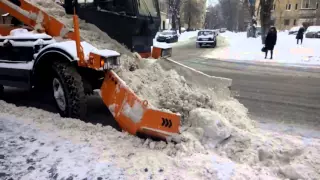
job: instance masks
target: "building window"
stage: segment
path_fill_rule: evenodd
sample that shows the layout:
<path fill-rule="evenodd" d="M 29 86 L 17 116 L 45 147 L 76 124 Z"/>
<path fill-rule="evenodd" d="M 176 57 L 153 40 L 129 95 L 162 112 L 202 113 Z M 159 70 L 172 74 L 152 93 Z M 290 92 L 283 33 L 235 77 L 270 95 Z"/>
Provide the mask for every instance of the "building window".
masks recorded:
<path fill-rule="evenodd" d="M 291 4 L 288 4 L 288 10 L 291 10 Z"/>
<path fill-rule="evenodd" d="M 298 4 L 295 5 L 295 10 L 299 9 L 298 8 Z"/>
<path fill-rule="evenodd" d="M 285 27 L 286 26 L 290 24 L 290 20 L 289 19 L 285 19 L 284 22 Z"/>
<path fill-rule="evenodd" d="M 288 8 L 288 4 L 286 4 L 286 11 Z"/>
<path fill-rule="evenodd" d="M 274 11 L 276 7 L 276 6 L 274 3 L 273 8 Z"/>
<path fill-rule="evenodd" d="M 294 25 L 296 25 L 296 19 L 294 19 L 293 24 Z"/>
<path fill-rule="evenodd" d="M 306 3 L 305 6 L 305 8 L 309 8 L 309 3 Z"/>
<path fill-rule="evenodd" d="M 320 8 L 319 7 L 319 3 L 316 3 L 316 9 Z"/>

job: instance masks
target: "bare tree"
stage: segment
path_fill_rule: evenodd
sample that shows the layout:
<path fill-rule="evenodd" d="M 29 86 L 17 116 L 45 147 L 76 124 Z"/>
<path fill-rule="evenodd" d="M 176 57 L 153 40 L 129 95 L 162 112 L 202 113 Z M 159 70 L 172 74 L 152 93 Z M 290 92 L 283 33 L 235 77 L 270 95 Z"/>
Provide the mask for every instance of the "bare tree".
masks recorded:
<path fill-rule="evenodd" d="M 222 18 L 222 13 L 220 4 L 218 4 L 214 6 L 209 6 L 207 9 L 207 11 L 205 21 L 206 26 L 205 27 L 209 29 L 216 29 L 226 27 L 226 24 L 223 17 Z"/>
<path fill-rule="evenodd" d="M 242 5 L 243 0 L 219 0 L 219 2 L 222 12 L 222 14 L 226 22 L 227 29 L 231 30 L 232 31 L 238 30 L 239 20 L 239 18 L 238 18 Z"/>
<path fill-rule="evenodd" d="M 185 0 L 167 0 L 168 5 L 169 7 L 169 11 L 171 15 L 172 21 L 172 29 L 179 30 L 180 34 L 181 33 L 181 29 L 180 16 L 180 12 L 181 6 L 184 1 Z"/>
<path fill-rule="evenodd" d="M 272 23 L 271 18 L 272 12 L 273 3 L 274 5 L 274 0 L 260 0 L 260 12 L 261 30 L 261 39 L 263 44 L 265 43 L 265 39 L 267 32 L 267 31 L 270 27 Z"/>
<path fill-rule="evenodd" d="M 183 5 L 184 21 L 188 24 L 188 28 L 191 28 L 202 27 L 204 22 L 203 23 L 201 17 L 204 15 L 205 11 L 204 5 L 205 1 L 192 0 L 188 0 L 184 2 Z"/>

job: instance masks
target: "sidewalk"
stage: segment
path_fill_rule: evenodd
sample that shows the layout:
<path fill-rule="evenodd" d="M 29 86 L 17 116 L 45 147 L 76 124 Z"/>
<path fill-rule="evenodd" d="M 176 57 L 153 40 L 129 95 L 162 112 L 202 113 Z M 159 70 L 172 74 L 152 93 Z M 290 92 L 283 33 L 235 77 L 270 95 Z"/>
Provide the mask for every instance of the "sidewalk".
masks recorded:
<path fill-rule="evenodd" d="M 222 60 L 232 59 L 233 60 L 250 62 L 251 63 L 255 63 L 276 64 L 294 66 L 315 66 L 320 67 L 320 51 L 316 49 L 320 47 L 320 39 L 309 39 L 305 38 L 302 45 L 297 45 L 296 40 L 294 35 L 289 35 L 283 32 L 278 33 L 278 38 L 273 55 L 274 59 L 264 59 L 264 53 L 260 51 L 263 46 L 261 43 L 261 38 L 247 38 L 245 33 L 228 33 L 220 35 L 225 36 L 229 43 L 229 46 L 216 49 L 207 54 L 203 54 L 202 57 L 208 58 L 212 58 Z M 268 58 L 271 57 L 269 53 Z"/>

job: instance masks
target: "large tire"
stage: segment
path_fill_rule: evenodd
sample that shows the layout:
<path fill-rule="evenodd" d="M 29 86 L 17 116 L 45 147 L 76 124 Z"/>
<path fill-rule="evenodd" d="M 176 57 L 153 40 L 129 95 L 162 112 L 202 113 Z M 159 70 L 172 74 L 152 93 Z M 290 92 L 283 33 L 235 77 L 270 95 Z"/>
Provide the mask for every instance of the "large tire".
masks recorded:
<path fill-rule="evenodd" d="M 70 64 L 66 63 L 54 62 L 52 66 L 53 73 L 51 81 L 52 83 L 51 87 L 52 91 L 51 91 L 57 107 L 61 116 L 64 117 L 76 118 L 80 119 L 84 119 L 86 115 L 87 107 L 86 98 L 83 84 L 82 79 L 80 75 L 77 71 L 75 67 Z"/>

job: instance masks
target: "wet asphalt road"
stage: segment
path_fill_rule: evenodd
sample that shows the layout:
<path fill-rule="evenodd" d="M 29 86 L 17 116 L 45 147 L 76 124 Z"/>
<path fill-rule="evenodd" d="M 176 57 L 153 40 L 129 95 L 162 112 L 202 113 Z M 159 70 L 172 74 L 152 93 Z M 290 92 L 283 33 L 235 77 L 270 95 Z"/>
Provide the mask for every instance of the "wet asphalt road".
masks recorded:
<path fill-rule="evenodd" d="M 249 64 L 221 61 L 213 59 L 209 59 L 201 58 L 201 54 L 215 50 L 211 48 L 205 48 L 197 49 L 192 39 L 190 42 L 174 48 L 172 59 L 176 60 L 188 66 L 192 67 L 210 75 L 224 77 L 233 79 L 232 90 L 235 97 L 248 108 L 250 115 L 253 119 L 257 120 L 262 124 L 267 124 L 271 122 L 274 127 L 284 123 L 302 126 L 307 126 L 304 128 L 312 128 L 320 134 L 320 70 L 316 69 L 295 68 L 287 67 L 272 67 L 264 65 L 254 64 Z M 44 109 L 52 112 L 56 112 L 55 107 L 49 104 L 45 104 L 41 103 L 41 98 L 35 96 L 31 96 L 28 92 L 12 89 L 6 89 L 6 94 L 4 98 L 7 102 L 13 103 L 17 105 L 30 106 Z M 94 123 L 101 123 L 105 125 L 116 125 L 111 114 L 98 96 L 91 96 L 88 102 L 88 115 L 86 119 Z"/>

